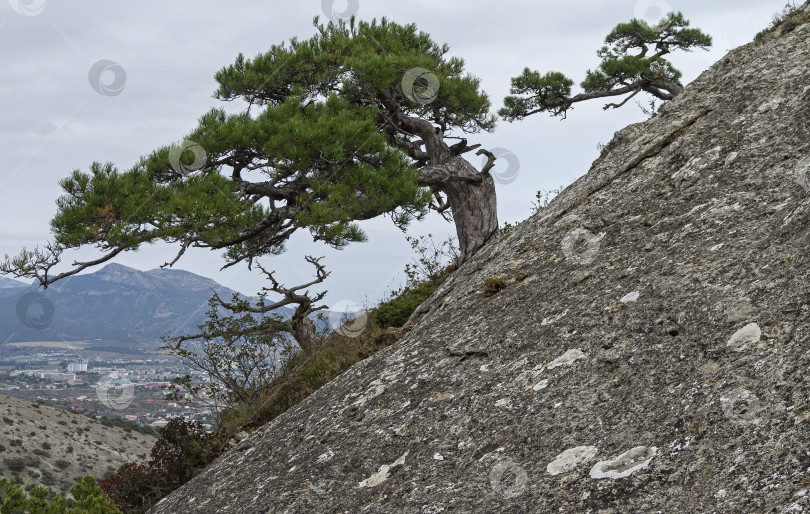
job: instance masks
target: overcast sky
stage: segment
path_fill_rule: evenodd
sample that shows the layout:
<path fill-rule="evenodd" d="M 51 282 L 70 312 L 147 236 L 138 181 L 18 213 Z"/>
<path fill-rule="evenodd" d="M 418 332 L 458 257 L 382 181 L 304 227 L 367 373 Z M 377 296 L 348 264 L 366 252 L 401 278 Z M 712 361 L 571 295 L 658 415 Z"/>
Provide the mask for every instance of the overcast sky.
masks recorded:
<path fill-rule="evenodd" d="M 250 57 L 294 36 L 305 39 L 313 35 L 312 16 L 338 16 L 356 8 L 361 20 L 384 16 L 399 23 L 414 23 L 440 43 L 449 43 L 452 54 L 464 58 L 469 72 L 479 77 L 496 110 L 501 106 L 511 78 L 525 67 L 562 71 L 579 84 L 586 70 L 598 65 L 597 50 L 612 27 L 635 16 L 654 22 L 663 11 L 678 10 L 715 39 L 713 49 L 671 56 L 687 84 L 732 48 L 748 43 L 784 5 L 785 0 L 602 0 L 392 1 L 356 0 L 280 2 L 142 0 L 137 2 L 18 0 L 0 1 L 0 78 L 0 256 L 41 244 L 50 238 L 48 220 L 55 214 L 59 180 L 75 169 L 86 170 L 93 161 L 114 162 L 122 171 L 156 147 L 179 141 L 195 127 L 198 116 L 221 103 L 212 98 L 215 71 L 232 62 L 239 51 Z M 511 151 L 520 162 L 514 182 L 497 185 L 499 221 L 517 222 L 529 216 L 536 191 L 569 184 L 586 172 L 598 154 L 597 144 L 609 142 L 614 132 L 646 117 L 632 101 L 619 110 L 603 111 L 600 101 L 577 105 L 565 121 L 539 114 L 514 124 L 500 121 L 494 133 L 472 137 L 469 142 Z M 329 305 L 371 304 L 402 283 L 404 266 L 413 256 L 401 232 L 386 218 L 363 223 L 370 240 L 338 252 L 313 242 L 306 232 L 295 236 L 285 254 L 259 260 L 289 286 L 310 280 L 311 270 L 303 261 L 304 255 L 322 256 L 332 274 L 325 285 Z M 239 265 L 220 272 L 223 261 L 218 251 L 189 251 L 175 266 L 206 276 L 251 296 L 264 284 L 260 276 Z M 159 244 L 120 256 L 114 261 L 147 271 L 171 259 L 177 248 Z M 430 233 L 443 238 L 455 231 L 435 213 L 409 230 L 412 235 Z M 100 78 L 115 94 L 99 94 L 89 80 L 90 69 L 102 59 L 118 63 Z M 85 259 L 100 256 L 90 250 L 70 256 Z"/>

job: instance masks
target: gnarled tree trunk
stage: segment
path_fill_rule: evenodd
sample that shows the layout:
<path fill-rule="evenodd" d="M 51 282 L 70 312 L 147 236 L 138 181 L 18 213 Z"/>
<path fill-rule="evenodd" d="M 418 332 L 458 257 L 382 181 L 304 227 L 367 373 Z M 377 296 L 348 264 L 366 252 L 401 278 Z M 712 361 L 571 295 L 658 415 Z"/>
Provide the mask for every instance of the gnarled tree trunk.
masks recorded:
<path fill-rule="evenodd" d="M 496 202 L 496 192 L 493 178 L 489 173 L 479 174 L 481 180 L 477 182 L 450 179 L 439 187 L 440 191 L 444 193 L 450 206 L 456 229 L 460 253 L 458 265 L 463 263 L 483 246 L 498 230 L 498 224 Z M 470 172 L 478 173 L 466 159 L 456 157 L 466 167 L 471 170 L 466 170 L 465 175 Z"/>

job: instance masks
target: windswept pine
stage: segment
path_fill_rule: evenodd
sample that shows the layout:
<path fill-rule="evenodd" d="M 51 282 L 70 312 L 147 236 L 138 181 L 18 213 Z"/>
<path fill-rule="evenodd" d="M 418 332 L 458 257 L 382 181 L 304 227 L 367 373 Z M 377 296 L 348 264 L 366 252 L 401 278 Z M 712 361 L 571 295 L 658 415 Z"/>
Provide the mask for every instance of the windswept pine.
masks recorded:
<path fill-rule="evenodd" d="M 536 113 L 547 112 L 551 115 L 565 117 L 575 103 L 593 99 L 620 96 L 626 96 L 620 103 L 607 103 L 603 109 L 620 107 L 640 92 L 645 92 L 663 101 L 671 100 L 684 89 L 680 81 L 682 74 L 664 57 L 676 50 L 708 49 L 712 43 L 712 38 L 696 28 L 690 28 L 690 22 L 680 12 L 670 13 L 653 26 L 642 20 L 634 19 L 616 26 L 606 37 L 605 44 L 597 53 L 602 60 L 597 70 L 589 70 L 581 85 L 584 92 L 571 96 L 574 82 L 562 73 L 553 71 L 542 74 L 527 67 L 520 76 L 513 78 L 509 96 L 504 99 L 504 106 L 498 113 L 509 121 L 519 120 Z"/>
<path fill-rule="evenodd" d="M 43 248 L 24 252 L 1 265 L 2 272 L 38 279 L 44 286 L 147 244 L 162 241 L 178 245 L 178 254 L 165 265 L 173 265 L 189 247 L 225 250 L 226 267 L 264 255 L 283 253 L 286 241 L 299 229 L 308 229 L 314 239 L 336 248 L 367 239 L 356 222 L 387 214 L 400 229 L 432 208 L 446 215 L 449 208 L 456 225 L 462 263 L 498 230 L 494 182 L 489 173 L 495 156 L 479 149 L 490 158 L 482 171 L 476 170 L 462 155 L 474 149 L 463 136 L 495 128 L 488 97 L 479 87 L 479 80 L 465 72 L 463 59 L 447 56 L 450 47 L 438 44 L 414 25 L 402 25 L 389 21 L 320 23 L 316 17 L 314 37 L 271 46 L 269 51 L 250 60 L 242 56 L 216 74 L 218 100 L 241 102 L 245 110 L 233 115 L 218 107 L 203 115 L 184 141 L 159 148 L 123 172 L 111 163 L 93 163 L 88 171 L 77 170 L 60 182 L 64 193 L 57 201 L 58 211 L 51 223 L 56 238 Z M 73 269 L 53 276 L 51 269 L 59 263 L 64 250 L 94 246 L 103 256 L 91 261 L 74 263 Z"/>

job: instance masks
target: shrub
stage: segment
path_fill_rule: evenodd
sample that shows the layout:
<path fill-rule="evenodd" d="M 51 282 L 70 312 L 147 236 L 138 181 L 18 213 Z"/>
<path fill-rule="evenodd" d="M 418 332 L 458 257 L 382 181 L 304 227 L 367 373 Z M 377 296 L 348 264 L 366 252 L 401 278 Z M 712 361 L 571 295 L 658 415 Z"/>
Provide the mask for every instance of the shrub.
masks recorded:
<path fill-rule="evenodd" d="M 405 324 L 416 309 L 434 293 L 440 282 L 439 280 L 425 282 L 414 287 L 407 287 L 394 293 L 394 297 L 387 301 L 382 303 L 373 310 L 372 318 L 377 325 L 383 329 L 390 327 L 401 327 Z"/>
<path fill-rule="evenodd" d="M 51 471 L 41 470 L 41 484 L 48 487 L 52 486 L 56 483 L 56 479 Z"/>
<path fill-rule="evenodd" d="M 26 461 L 19 457 L 13 457 L 11 458 L 7 458 L 3 460 L 3 461 L 6 466 L 10 471 L 19 472 L 26 468 Z"/>
<path fill-rule="evenodd" d="M 486 279 L 483 292 L 485 296 L 490 296 L 495 294 L 505 289 L 506 289 L 507 285 L 505 281 L 499 277 L 495 276 Z"/>
<path fill-rule="evenodd" d="M 169 493 L 185 483 L 216 458 L 221 452 L 224 441 L 218 441 L 215 435 L 206 434 L 202 424 L 198 422 L 188 422 L 181 418 L 174 418 L 163 428 L 161 437 L 152 448 L 150 461 L 146 464 L 129 463 L 121 466 L 115 474 L 101 481 L 99 485 L 117 505 L 127 512 L 144 512 Z"/>
<path fill-rule="evenodd" d="M 63 459 L 59 459 L 54 462 L 55 466 L 61 470 L 63 470 L 70 466 L 72 464 L 68 461 Z"/>

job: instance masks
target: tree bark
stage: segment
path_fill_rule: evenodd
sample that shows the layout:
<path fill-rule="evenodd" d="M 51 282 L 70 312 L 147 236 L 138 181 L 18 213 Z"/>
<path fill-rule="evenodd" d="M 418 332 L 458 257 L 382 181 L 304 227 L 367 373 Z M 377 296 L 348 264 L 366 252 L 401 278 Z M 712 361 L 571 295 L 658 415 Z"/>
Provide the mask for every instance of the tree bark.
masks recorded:
<path fill-rule="evenodd" d="M 460 255 L 458 264 L 462 263 L 475 253 L 498 231 L 498 224 L 494 181 L 490 173 L 482 174 L 482 180 L 477 183 L 462 181 L 450 181 L 441 186 L 441 191 L 447 195 L 456 228 L 459 245 Z M 459 157 L 468 167 L 473 168 L 470 163 Z"/>
<path fill-rule="evenodd" d="M 388 115 L 385 120 L 391 131 L 393 144 L 399 147 L 418 163 L 428 163 L 419 169 L 419 183 L 445 195 L 453 217 L 457 233 L 460 255 L 456 265 L 460 265 L 480 249 L 498 230 L 495 187 L 493 177 L 488 173 L 492 163 L 481 172 L 459 154 L 470 148 L 466 146 L 466 141 L 452 148 L 445 142 L 443 133 L 428 120 L 404 115 L 399 106 L 389 94 L 383 94 L 380 99 Z M 397 132 L 410 137 L 417 136 L 422 139 L 417 142 L 397 141 L 393 135 Z"/>
<path fill-rule="evenodd" d="M 496 191 L 493 178 L 488 172 L 480 173 L 462 156 L 445 156 L 449 160 L 439 165 L 430 165 L 420 170 L 420 184 L 429 186 L 445 195 L 451 210 L 456 229 L 460 254 L 457 265 L 461 264 L 478 251 L 498 230 Z"/>

